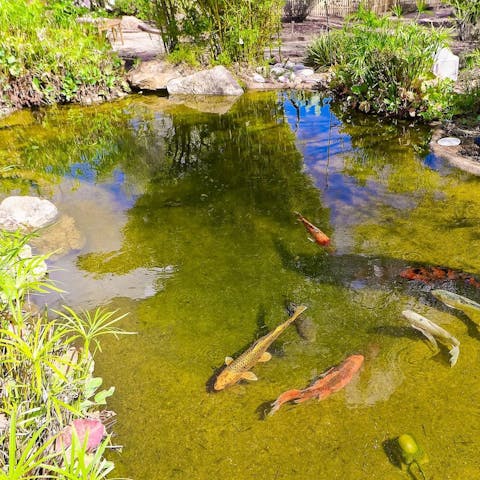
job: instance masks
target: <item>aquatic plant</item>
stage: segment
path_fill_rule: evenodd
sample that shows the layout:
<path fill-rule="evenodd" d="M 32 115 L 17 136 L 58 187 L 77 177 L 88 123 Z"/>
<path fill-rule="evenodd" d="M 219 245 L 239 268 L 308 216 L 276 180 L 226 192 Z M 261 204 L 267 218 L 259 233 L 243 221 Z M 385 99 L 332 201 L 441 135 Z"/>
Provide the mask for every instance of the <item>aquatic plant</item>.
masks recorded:
<path fill-rule="evenodd" d="M 70 309 L 66 310 L 75 320 L 62 313 L 59 318 L 50 319 L 48 311 L 35 311 L 28 307 L 27 298 L 33 292 L 42 293 L 56 288 L 45 275 L 45 256 L 31 255 L 27 242 L 32 238 L 18 233 L 3 232 L 0 236 L 0 286 L 2 290 L 0 326 L 0 350 L 2 357 L 0 371 L 0 479 L 57 478 L 104 478 L 114 465 L 102 458 L 110 437 L 99 443 L 105 428 L 101 419 L 107 415 L 99 411 L 105 403 L 105 399 L 113 393 L 113 388 L 96 392 L 103 381 L 92 378 L 93 365 L 92 354 L 98 347 L 98 336 L 107 333 L 124 333 L 113 325 L 124 316 L 115 316 L 115 312 L 96 311 L 80 317 Z M 71 424 L 77 433 L 84 431 L 80 442 L 76 444 L 70 433 L 69 444 L 54 446 L 58 435 L 65 435 L 65 427 Z M 82 418 L 90 418 L 95 428 L 86 429 Z M 90 348 L 93 340 L 96 349 Z M 81 326 L 83 330 L 76 334 Z M 85 440 L 90 435 L 91 441 Z"/>

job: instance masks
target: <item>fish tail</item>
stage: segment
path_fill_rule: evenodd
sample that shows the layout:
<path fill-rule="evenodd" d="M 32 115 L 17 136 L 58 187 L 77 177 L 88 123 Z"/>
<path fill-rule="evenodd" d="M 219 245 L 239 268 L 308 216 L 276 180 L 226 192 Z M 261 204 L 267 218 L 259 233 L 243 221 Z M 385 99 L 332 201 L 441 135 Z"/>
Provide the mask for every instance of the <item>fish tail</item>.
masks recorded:
<path fill-rule="evenodd" d="M 287 391 L 283 393 L 277 398 L 275 402 L 272 403 L 272 408 L 269 413 L 270 416 L 274 414 L 283 404 L 290 401 L 295 400 L 301 395 L 302 391 L 297 389 L 293 389 Z"/>
<path fill-rule="evenodd" d="M 452 368 L 456 363 L 458 359 L 460 351 L 459 350 L 459 345 L 453 345 L 451 349 L 449 353 L 450 353 L 450 364 Z"/>
<path fill-rule="evenodd" d="M 325 398 L 328 394 L 319 390 L 313 390 L 305 389 L 298 398 L 294 400 L 294 403 L 302 403 L 313 398 L 317 398 L 320 401 Z"/>

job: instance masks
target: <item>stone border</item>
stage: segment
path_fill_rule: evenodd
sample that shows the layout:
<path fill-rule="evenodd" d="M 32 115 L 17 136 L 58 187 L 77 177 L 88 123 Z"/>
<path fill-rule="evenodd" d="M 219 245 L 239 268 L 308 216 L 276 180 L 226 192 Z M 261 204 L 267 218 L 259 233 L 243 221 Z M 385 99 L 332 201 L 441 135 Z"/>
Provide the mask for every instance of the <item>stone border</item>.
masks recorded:
<path fill-rule="evenodd" d="M 457 146 L 442 146 L 437 143 L 437 140 L 443 137 L 451 136 L 453 134 L 448 132 L 443 128 L 439 127 L 433 131 L 433 135 L 430 144 L 430 152 L 437 156 L 448 161 L 453 166 L 476 176 L 480 176 L 480 162 L 468 157 L 463 152 L 466 143 L 474 142 L 470 136 L 459 136 L 462 143 Z"/>

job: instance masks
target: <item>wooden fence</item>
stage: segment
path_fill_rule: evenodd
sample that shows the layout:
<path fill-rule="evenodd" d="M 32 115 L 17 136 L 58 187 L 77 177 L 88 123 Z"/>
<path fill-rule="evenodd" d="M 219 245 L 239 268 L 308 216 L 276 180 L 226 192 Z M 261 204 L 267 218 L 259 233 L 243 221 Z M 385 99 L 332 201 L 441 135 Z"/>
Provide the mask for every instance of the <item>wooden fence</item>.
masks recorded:
<path fill-rule="evenodd" d="M 311 11 L 310 16 L 325 16 L 327 8 L 329 15 L 343 17 L 356 11 L 361 3 L 375 12 L 380 14 L 388 12 L 396 3 L 400 3 L 404 11 L 416 11 L 416 0 L 332 0 L 317 0 L 316 3 Z M 434 7 L 441 5 L 441 0 L 427 0 L 427 6 Z M 288 0 L 294 3 L 296 0 Z"/>

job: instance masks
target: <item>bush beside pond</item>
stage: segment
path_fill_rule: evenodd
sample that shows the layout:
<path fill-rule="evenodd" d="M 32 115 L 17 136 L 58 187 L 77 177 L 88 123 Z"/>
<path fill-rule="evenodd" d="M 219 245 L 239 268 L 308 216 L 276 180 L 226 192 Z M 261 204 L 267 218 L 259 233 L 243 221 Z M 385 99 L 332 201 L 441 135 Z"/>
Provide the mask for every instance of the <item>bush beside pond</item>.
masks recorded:
<path fill-rule="evenodd" d="M 397 117 L 421 117 L 425 119 L 443 118 L 455 114 L 455 98 L 453 81 L 446 79 L 442 80 L 434 78 L 432 71 L 435 53 L 441 48 L 447 45 L 449 33 L 441 29 L 427 29 L 414 23 L 405 23 L 384 17 L 380 17 L 371 12 L 360 9 L 341 30 L 333 30 L 317 39 L 309 46 L 307 54 L 309 64 L 317 68 L 331 68 L 334 73 L 331 88 L 335 95 L 347 101 L 349 105 L 362 111 Z"/>
<path fill-rule="evenodd" d="M 0 47 L 0 108 L 9 108 L 31 107 L 57 103 L 64 103 L 74 101 L 88 103 L 96 100 L 113 98 L 121 94 L 124 85 L 121 60 L 110 53 L 110 45 L 103 39 L 99 38 L 94 26 L 76 22 L 79 11 L 75 10 L 69 2 L 43 2 L 39 0 L 5 0 L 0 11 L 0 29 L 2 36 Z"/>

